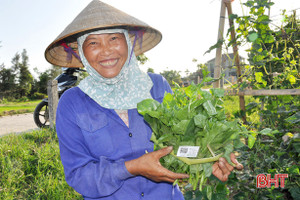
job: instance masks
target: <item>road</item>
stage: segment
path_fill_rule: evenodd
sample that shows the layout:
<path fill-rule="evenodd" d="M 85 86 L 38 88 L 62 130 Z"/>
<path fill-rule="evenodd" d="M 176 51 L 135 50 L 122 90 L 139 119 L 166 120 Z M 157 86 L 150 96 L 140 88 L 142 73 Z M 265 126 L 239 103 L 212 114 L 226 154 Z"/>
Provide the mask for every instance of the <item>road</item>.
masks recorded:
<path fill-rule="evenodd" d="M 25 114 L 21 114 L 9 116 L 6 116 L 0 117 L 0 136 L 6 135 L 12 133 L 20 133 L 30 131 L 37 129 L 39 128 L 35 125 L 33 117 L 33 113 L 27 113 Z"/>

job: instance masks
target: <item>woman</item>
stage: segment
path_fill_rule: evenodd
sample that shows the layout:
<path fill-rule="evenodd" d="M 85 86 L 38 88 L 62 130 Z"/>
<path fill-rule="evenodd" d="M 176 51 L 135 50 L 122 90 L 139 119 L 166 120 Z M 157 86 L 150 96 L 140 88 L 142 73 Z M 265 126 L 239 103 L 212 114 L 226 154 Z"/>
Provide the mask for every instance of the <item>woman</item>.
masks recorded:
<path fill-rule="evenodd" d="M 171 88 L 162 76 L 154 74 L 146 74 L 139 69 L 135 55 L 138 55 L 152 48 L 161 41 L 161 33 L 144 23 L 112 7 L 97 0 L 93 0 L 46 50 L 45 54 L 48 61 L 53 64 L 66 67 L 85 67 L 89 76 L 80 82 L 79 86 L 68 90 L 61 98 L 58 105 L 56 127 L 59 140 L 61 158 L 64 168 L 67 183 L 87 199 L 119 199 L 124 200 L 147 199 L 179 200 L 184 198 L 177 185 L 173 186 L 172 183 L 177 179 L 189 178 L 186 174 L 174 173 L 160 166 L 159 159 L 172 151 L 172 147 L 170 147 L 153 152 L 153 144 L 150 139 L 152 133 L 150 128 L 138 113 L 136 107 L 138 102 L 151 97 L 161 103 L 165 92 L 171 92 Z M 228 176 L 233 169 L 222 157 L 213 167 L 213 174 L 221 180 L 226 181 Z M 232 155 L 232 161 L 241 167 L 237 162 Z"/>

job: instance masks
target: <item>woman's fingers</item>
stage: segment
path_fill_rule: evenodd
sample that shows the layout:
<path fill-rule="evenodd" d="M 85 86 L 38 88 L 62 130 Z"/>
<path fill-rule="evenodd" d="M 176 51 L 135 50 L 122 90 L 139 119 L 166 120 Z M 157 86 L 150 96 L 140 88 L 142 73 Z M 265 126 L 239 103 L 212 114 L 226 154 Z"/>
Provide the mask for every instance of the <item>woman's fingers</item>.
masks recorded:
<path fill-rule="evenodd" d="M 151 174 L 147 174 L 149 175 L 145 176 L 156 182 L 172 182 L 172 183 L 177 179 L 182 179 L 189 178 L 189 175 L 187 174 L 175 173 L 167 169 L 160 165 L 161 166 L 157 166 L 156 171 Z"/>
<path fill-rule="evenodd" d="M 224 158 L 221 159 L 224 164 L 229 171 L 229 173 L 234 170 L 234 167 L 228 163 L 228 161 Z"/>
<path fill-rule="evenodd" d="M 124 162 L 127 169 L 131 174 L 136 175 L 141 175 L 146 177 L 156 182 L 173 182 L 177 179 L 180 179 L 189 178 L 189 175 L 185 174 L 175 173 L 171 171 L 170 171 L 162 166 L 159 161 L 161 157 L 163 157 L 169 154 L 173 149 L 172 147 L 168 147 L 149 153 L 145 154 L 142 156 L 136 159 Z"/>
<path fill-rule="evenodd" d="M 221 157 L 219 160 L 220 169 L 222 170 L 224 174 L 230 174 L 230 173 L 233 169 L 233 167 L 229 164 L 225 158 Z"/>
<path fill-rule="evenodd" d="M 235 166 L 236 167 L 231 166 L 227 161 L 225 158 L 221 157 L 218 162 L 216 162 L 213 166 L 213 175 L 217 177 L 220 180 L 224 182 L 228 180 L 228 177 L 233 169 L 235 168 L 239 170 L 243 169 L 243 165 L 239 163 L 236 159 L 235 155 L 232 153 L 231 152 L 230 158 L 233 164 L 234 162 Z"/>
<path fill-rule="evenodd" d="M 224 167 L 220 162 L 221 161 L 216 161 L 218 162 L 214 163 L 213 167 L 213 171 L 212 174 L 216 177 L 223 182 L 227 181 L 228 179 L 228 174 L 224 173 L 224 170 L 221 169 Z"/>
<path fill-rule="evenodd" d="M 163 176 L 159 177 L 161 178 L 160 181 L 165 181 L 174 183 L 173 182 L 177 179 L 184 179 L 189 178 L 189 175 L 187 174 L 175 173 L 164 168 L 166 170 Z"/>
<path fill-rule="evenodd" d="M 238 162 L 234 154 L 235 153 L 231 153 L 230 157 L 232 162 L 237 166 L 234 167 L 238 170 L 242 170 L 243 169 L 243 165 Z"/>

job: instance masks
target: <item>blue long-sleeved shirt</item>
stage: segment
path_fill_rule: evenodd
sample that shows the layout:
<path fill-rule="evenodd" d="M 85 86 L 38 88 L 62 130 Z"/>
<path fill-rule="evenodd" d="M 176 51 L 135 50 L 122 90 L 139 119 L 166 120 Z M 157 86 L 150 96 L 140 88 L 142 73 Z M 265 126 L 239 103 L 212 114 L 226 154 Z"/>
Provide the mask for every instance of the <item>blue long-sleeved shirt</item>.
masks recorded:
<path fill-rule="evenodd" d="M 153 152 L 153 144 L 150 140 L 152 132 L 150 128 L 136 109 L 132 109 L 128 110 L 129 124 L 128 128 L 122 120 L 114 110 L 103 108 L 83 92 L 77 86 L 65 92 L 59 102 L 56 118 L 56 127 L 59 140 L 60 151 L 62 163 L 64 167 L 66 182 L 86 199 L 123 200 L 182 200 L 184 199 L 178 187 L 166 182 L 157 183 L 141 176 L 134 176 L 129 173 L 125 166 L 125 161 L 135 159 L 146 153 L 144 151 Z M 162 76 L 154 74 L 149 74 L 153 82 L 153 87 L 151 90 L 151 94 L 154 99 L 161 103 L 165 92 L 171 92 L 171 88 L 167 82 Z"/>

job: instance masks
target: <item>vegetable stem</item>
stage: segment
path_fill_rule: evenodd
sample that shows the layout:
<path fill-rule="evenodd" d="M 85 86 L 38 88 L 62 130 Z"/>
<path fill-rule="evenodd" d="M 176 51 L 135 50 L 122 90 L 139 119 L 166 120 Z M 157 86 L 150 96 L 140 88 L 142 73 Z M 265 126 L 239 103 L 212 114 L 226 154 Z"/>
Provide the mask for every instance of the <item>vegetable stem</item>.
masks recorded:
<path fill-rule="evenodd" d="M 185 157 L 179 157 L 174 154 L 174 151 L 173 151 L 169 154 L 171 155 L 178 159 L 179 160 L 180 160 L 188 165 L 200 164 L 212 162 L 217 161 L 223 154 L 224 153 L 219 154 L 219 155 L 207 158 L 196 159 L 192 159 Z M 155 144 L 161 148 L 165 148 L 166 147 L 159 143 L 158 142 L 154 134 L 152 134 L 151 139 L 154 143 Z"/>
<path fill-rule="evenodd" d="M 189 165 L 200 164 L 212 162 L 219 160 L 219 159 L 223 154 L 223 153 L 216 156 L 211 157 L 207 158 L 196 159 L 192 159 L 184 157 L 179 157 L 175 155 L 173 151 L 170 154 L 179 160 L 180 160 L 185 163 Z"/>
<path fill-rule="evenodd" d="M 214 158 L 215 155 L 211 148 L 210 147 L 208 143 L 207 146 L 207 147 Z"/>

